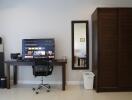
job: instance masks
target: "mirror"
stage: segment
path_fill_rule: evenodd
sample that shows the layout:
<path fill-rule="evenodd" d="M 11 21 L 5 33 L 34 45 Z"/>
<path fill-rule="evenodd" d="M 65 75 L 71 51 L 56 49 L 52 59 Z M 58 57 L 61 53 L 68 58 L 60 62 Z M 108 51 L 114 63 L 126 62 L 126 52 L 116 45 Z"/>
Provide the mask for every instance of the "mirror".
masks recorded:
<path fill-rule="evenodd" d="M 88 21 L 73 21 L 71 22 L 72 38 L 72 69 L 88 69 L 89 67 L 89 58 L 88 60 L 89 56 L 88 57 L 89 53 L 89 49 L 88 46 L 89 48 L 88 43 L 89 43 L 88 40 L 89 42 L 88 37 L 89 37 L 88 32 Z"/>

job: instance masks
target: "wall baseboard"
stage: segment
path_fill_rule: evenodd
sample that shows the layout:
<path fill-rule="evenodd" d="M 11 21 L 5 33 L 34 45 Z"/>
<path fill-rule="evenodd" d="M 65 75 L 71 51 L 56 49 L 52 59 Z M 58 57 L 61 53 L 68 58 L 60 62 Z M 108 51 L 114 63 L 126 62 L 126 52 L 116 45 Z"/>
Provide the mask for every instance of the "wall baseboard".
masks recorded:
<path fill-rule="evenodd" d="M 67 81 L 66 83 L 69 85 L 82 85 L 83 83 L 83 81 Z"/>
<path fill-rule="evenodd" d="M 36 81 L 28 80 L 18 80 L 18 84 L 40 84 L 40 81 Z M 67 81 L 66 84 L 69 85 L 82 85 L 84 83 L 81 81 Z M 63 83 L 60 81 L 46 81 L 46 83 L 52 84 L 56 84 L 59 85 Z M 11 80 L 11 83 L 13 83 L 13 80 Z"/>

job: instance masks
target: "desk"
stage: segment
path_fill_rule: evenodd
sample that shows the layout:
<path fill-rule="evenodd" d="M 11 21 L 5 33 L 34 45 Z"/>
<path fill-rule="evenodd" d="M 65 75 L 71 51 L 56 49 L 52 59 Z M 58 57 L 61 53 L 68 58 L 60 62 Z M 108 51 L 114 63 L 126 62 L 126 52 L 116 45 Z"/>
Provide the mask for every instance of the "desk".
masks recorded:
<path fill-rule="evenodd" d="M 6 68 L 7 78 L 7 88 L 10 89 L 10 66 L 13 65 L 14 79 L 14 85 L 18 84 L 17 83 L 17 69 L 20 65 L 23 66 L 33 66 L 34 65 L 34 61 L 15 61 L 9 60 L 11 61 L 7 61 L 3 62 L 7 65 L 4 67 L 8 67 Z M 57 59 L 53 61 L 53 64 L 56 66 L 61 66 L 62 68 L 62 90 L 65 90 L 66 80 L 66 66 L 67 60 L 65 59 Z"/>

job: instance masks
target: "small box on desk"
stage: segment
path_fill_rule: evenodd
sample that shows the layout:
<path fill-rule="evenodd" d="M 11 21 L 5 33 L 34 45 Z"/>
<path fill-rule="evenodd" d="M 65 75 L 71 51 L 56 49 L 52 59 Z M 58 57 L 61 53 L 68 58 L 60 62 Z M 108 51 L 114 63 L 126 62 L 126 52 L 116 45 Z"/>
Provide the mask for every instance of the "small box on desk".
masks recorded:
<path fill-rule="evenodd" d="M 0 88 L 6 88 L 7 80 L 7 78 L 5 77 L 0 77 Z"/>

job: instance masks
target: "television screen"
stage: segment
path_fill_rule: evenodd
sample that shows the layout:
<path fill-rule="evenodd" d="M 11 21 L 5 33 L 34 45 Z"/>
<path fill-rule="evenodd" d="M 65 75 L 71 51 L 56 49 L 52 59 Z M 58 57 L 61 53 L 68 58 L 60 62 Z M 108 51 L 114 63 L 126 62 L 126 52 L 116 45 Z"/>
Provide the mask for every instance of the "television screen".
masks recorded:
<path fill-rule="evenodd" d="M 52 39 L 23 39 L 22 42 L 22 55 L 23 59 L 35 59 L 39 58 L 48 59 L 54 59 L 55 57 L 55 43 L 54 39 L 50 38 Z"/>

